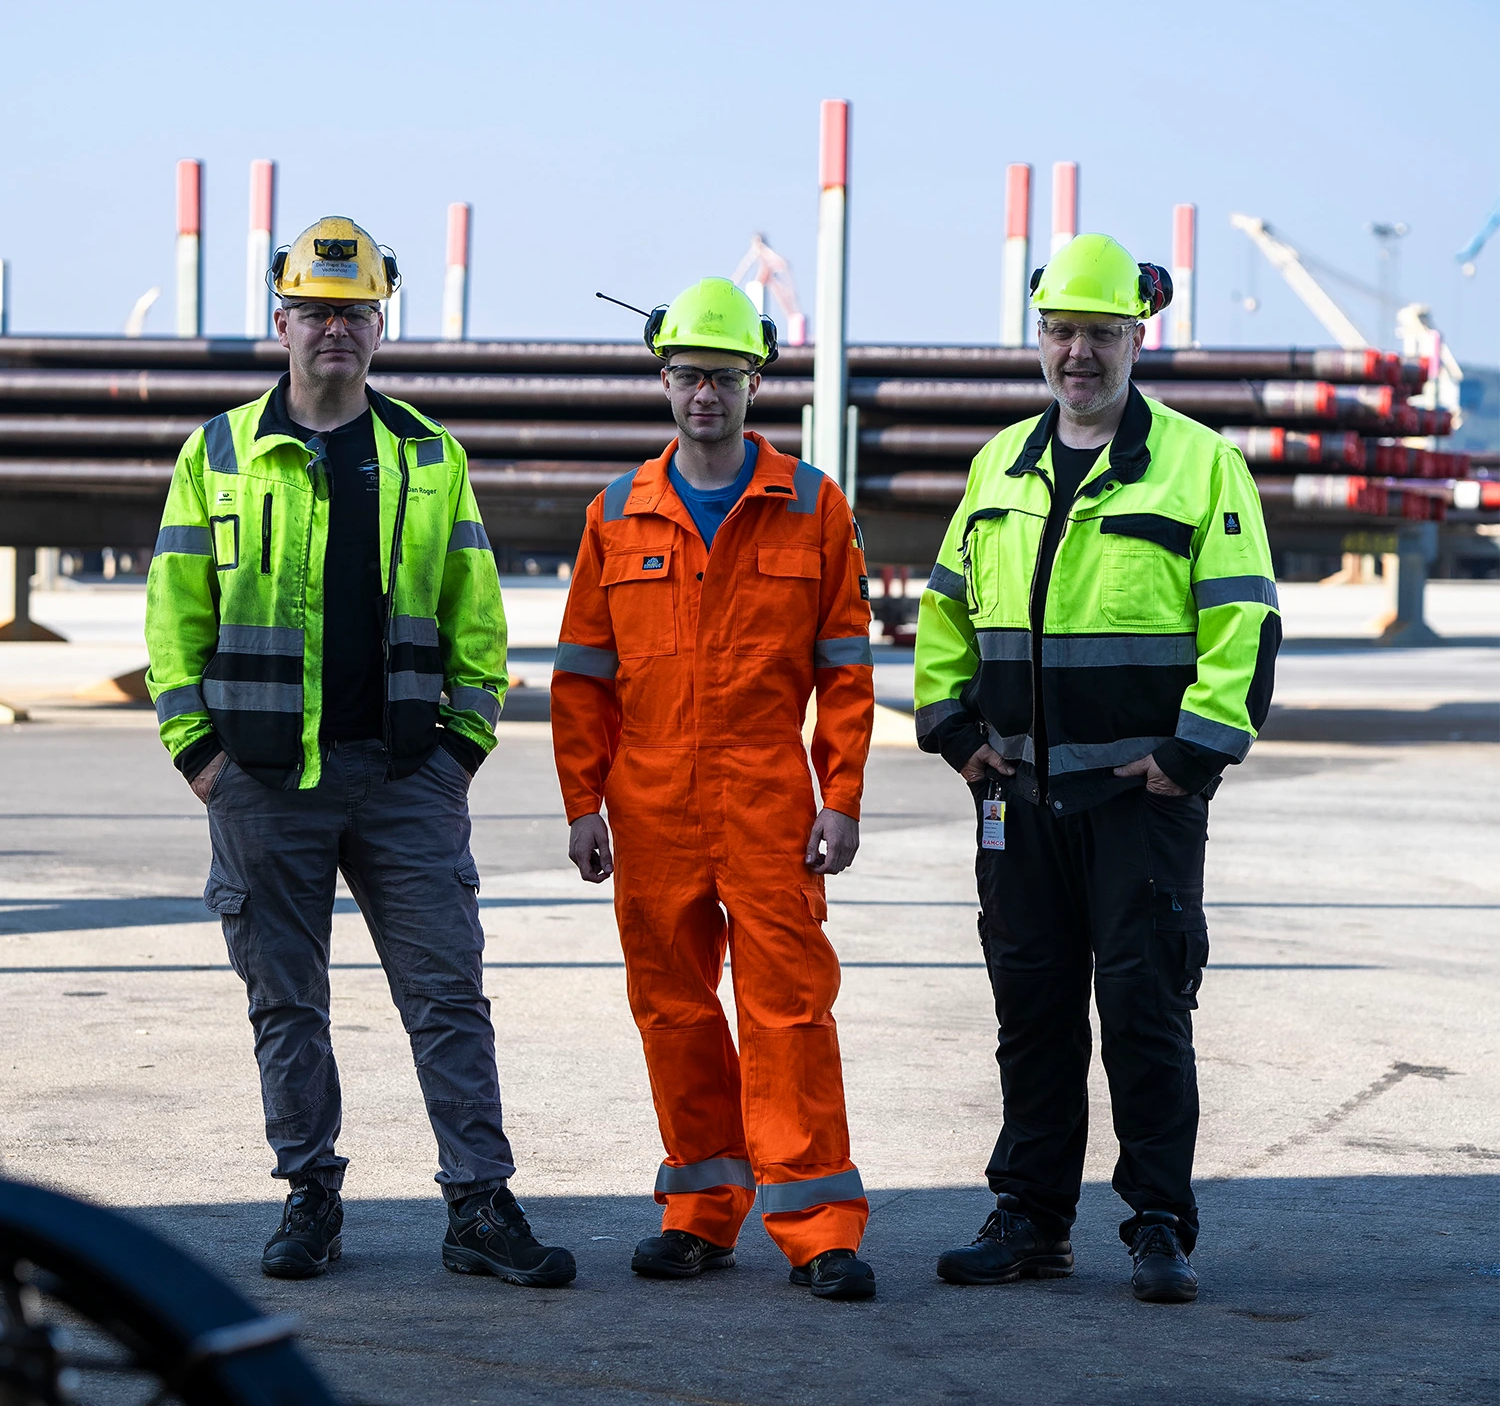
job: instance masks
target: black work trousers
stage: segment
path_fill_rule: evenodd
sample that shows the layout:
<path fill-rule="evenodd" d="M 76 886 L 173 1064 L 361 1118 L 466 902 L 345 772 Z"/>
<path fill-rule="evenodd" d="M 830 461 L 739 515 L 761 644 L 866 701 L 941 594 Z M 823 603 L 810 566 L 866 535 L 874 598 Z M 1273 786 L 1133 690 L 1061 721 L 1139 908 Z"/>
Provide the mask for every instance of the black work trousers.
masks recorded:
<path fill-rule="evenodd" d="M 1074 1220 L 1081 1185 L 1088 1126 L 1087 1078 L 1092 1045 L 1089 1012 L 1091 975 L 1119 1153 L 1112 1186 L 1135 1213 L 1119 1230 L 1129 1244 L 1141 1212 L 1166 1211 L 1178 1216 L 1183 1247 L 1190 1252 L 1199 1229 L 1191 1176 L 1199 1112 L 1191 1019 L 1209 950 L 1202 900 L 1208 802 L 1202 796 L 1159 797 L 1141 787 L 1073 815 L 1055 816 L 1049 808 L 1018 799 L 1007 804 L 1004 850 L 978 849 L 979 930 L 999 1017 L 998 1059 L 1003 1094 L 1003 1125 L 987 1170 L 990 1188 L 1049 1234 L 1064 1237 Z M 988 791 L 981 783 L 973 787 L 977 807 Z"/>

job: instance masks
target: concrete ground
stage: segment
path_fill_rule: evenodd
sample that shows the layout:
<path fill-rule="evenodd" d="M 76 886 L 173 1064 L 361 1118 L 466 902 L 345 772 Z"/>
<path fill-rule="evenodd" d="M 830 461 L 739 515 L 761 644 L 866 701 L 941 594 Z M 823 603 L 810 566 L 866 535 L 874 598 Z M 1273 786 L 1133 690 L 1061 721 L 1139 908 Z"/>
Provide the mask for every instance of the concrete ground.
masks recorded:
<path fill-rule="evenodd" d="M 658 1224 L 650 1190 L 660 1151 L 638 1039 L 628 1016 L 608 892 L 584 887 L 564 866 L 565 830 L 544 723 L 508 723 L 471 796 L 503 1086 L 521 1168 L 514 1185 L 543 1237 L 574 1247 L 581 1273 L 571 1289 L 535 1293 L 443 1272 L 433 1153 L 405 1041 L 361 919 L 345 894 L 335 917 L 334 1036 L 345 1087 L 346 1256 L 323 1280 L 290 1285 L 261 1278 L 256 1258 L 277 1217 L 242 990 L 199 898 L 209 857 L 203 812 L 162 754 L 147 710 L 67 708 L 0 731 L 0 1169 L 129 1210 L 225 1274 L 266 1311 L 301 1314 L 307 1352 L 352 1403 L 909 1401 L 1491 1403 L 1496 1399 L 1496 1294 L 1500 1287 L 1500 1065 L 1494 1007 L 1500 891 L 1493 745 L 1265 742 L 1214 801 L 1207 893 L 1213 952 L 1197 1023 L 1204 1115 L 1199 1159 L 1201 1299 L 1194 1307 L 1143 1307 L 1129 1297 L 1103 1081 L 1094 1070 L 1096 1122 L 1070 1280 L 983 1290 L 943 1286 L 932 1271 L 939 1250 L 969 1240 L 990 1207 L 981 1176 L 1000 1117 L 992 1009 L 973 924 L 972 831 L 966 795 L 940 763 L 908 746 L 878 747 L 870 767 L 863 849 L 853 870 L 830 883 L 830 933 L 846 964 L 839 1018 L 854 1146 L 874 1208 L 865 1249 L 881 1280 L 876 1302 L 830 1306 L 786 1285 L 784 1265 L 757 1223 L 743 1233 L 739 1269 L 687 1284 L 646 1283 L 627 1272 L 630 1245 Z M 1419 694 L 1458 651 L 1411 651 L 1396 685 Z"/>

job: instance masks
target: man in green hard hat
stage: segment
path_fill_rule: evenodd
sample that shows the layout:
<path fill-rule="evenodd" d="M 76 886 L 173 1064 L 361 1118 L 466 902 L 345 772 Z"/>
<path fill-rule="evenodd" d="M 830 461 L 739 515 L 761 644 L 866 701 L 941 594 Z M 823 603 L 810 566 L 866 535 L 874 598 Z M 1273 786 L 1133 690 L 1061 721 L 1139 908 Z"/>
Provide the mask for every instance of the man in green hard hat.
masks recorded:
<path fill-rule="evenodd" d="M 590 507 L 557 649 L 551 694 L 553 744 L 571 830 L 569 856 L 589 883 L 612 876 L 630 1003 L 640 1030 L 666 1156 L 655 1179 L 663 1232 L 638 1244 L 631 1268 L 644 1277 L 678 1279 L 733 1266 L 739 1227 L 757 1203 L 768 1233 L 790 1262 L 790 1280 L 820 1298 L 854 1300 L 875 1294 L 874 1271 L 857 1254 L 870 1210 L 851 1154 L 833 1006 L 840 963 L 826 936 L 825 879 L 853 860 L 874 700 L 865 562 L 849 505 L 834 481 L 743 427 L 763 366 L 775 357 L 775 328 L 728 279 L 703 279 L 650 317 L 646 332 L 679 433 L 659 456 L 611 483 Z M 740 1043 L 736 1051 L 717 991 L 730 951 Z M 801 724 L 812 694 L 818 708 L 809 761 Z"/>
<path fill-rule="evenodd" d="M 921 748 L 941 754 L 969 785 L 977 807 L 981 934 L 998 1014 L 1004 1121 L 986 1175 L 998 1202 L 972 1244 L 941 1255 L 937 1272 L 952 1283 L 993 1284 L 1073 1272 L 1070 1238 L 1086 1154 L 1091 979 L 1120 1153 L 1112 1184 L 1132 1211 L 1119 1230 L 1133 1257 L 1132 1290 L 1145 1302 L 1189 1302 L 1198 1291 L 1189 1258 L 1200 1228 L 1190 1179 L 1199 1114 L 1191 1020 L 1208 953 L 1202 891 L 1208 804 L 1226 766 L 1243 760 L 1268 712 L 1281 627 L 1258 494 L 1239 451 L 1216 433 L 1143 396 L 1130 382 L 1148 318 L 1171 300 L 1170 278 L 1102 234 L 1084 234 L 1063 247 L 1032 279 L 1042 370 L 1055 401 L 1043 415 L 1004 430 L 977 455 L 921 604 L 916 650 L 915 715 Z"/>

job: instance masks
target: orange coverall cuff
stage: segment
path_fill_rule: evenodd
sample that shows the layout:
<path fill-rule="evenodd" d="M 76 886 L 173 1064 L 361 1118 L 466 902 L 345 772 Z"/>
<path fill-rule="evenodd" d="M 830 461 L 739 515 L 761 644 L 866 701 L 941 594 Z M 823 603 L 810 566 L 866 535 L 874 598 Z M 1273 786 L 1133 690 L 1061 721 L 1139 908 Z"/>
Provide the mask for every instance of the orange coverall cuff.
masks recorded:
<path fill-rule="evenodd" d="M 836 811 L 857 822 L 860 818 L 860 798 L 856 795 L 841 795 L 836 792 L 824 796 L 822 804 L 825 809 Z"/>
<path fill-rule="evenodd" d="M 567 821 L 570 826 L 579 819 L 592 814 L 602 813 L 603 807 L 602 797 L 586 797 L 576 801 L 569 801 L 565 803 L 565 810 Z"/>

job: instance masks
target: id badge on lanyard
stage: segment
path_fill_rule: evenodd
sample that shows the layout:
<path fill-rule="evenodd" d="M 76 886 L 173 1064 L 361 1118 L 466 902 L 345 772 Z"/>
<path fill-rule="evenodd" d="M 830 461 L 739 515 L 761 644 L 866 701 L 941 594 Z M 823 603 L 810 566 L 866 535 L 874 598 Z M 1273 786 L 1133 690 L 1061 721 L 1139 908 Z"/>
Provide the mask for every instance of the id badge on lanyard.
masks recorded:
<path fill-rule="evenodd" d="M 981 802 L 981 848 L 987 850 L 1005 850 L 1005 819 L 1006 801 L 1000 794 L 999 781 L 992 781 L 987 795 Z"/>

